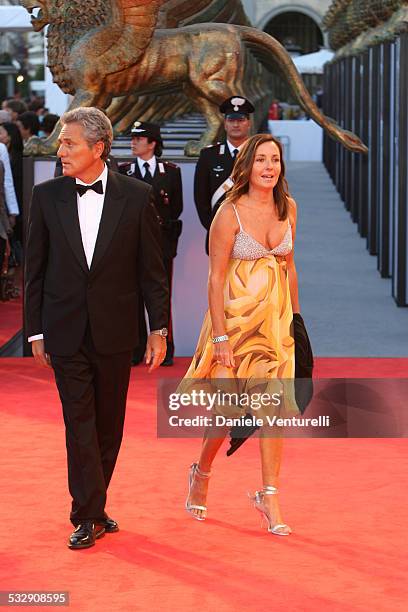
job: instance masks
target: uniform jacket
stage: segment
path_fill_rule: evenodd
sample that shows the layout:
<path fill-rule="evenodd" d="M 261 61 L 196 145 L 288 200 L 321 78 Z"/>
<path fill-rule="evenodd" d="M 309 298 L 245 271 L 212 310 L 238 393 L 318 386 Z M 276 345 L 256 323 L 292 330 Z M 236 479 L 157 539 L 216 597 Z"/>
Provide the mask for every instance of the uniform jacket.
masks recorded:
<path fill-rule="evenodd" d="M 155 206 L 157 211 L 162 231 L 162 242 L 163 254 L 166 259 L 170 259 L 176 256 L 178 239 L 181 232 L 182 223 L 179 219 L 183 209 L 183 203 L 182 184 L 180 168 L 176 164 L 166 161 L 162 161 L 156 158 L 156 169 L 153 178 L 152 185 L 153 189 Z M 133 163 L 120 164 L 120 173 L 142 180 L 143 178 L 136 159 Z"/>
<path fill-rule="evenodd" d="M 225 141 L 205 148 L 201 152 L 196 167 L 194 179 L 194 198 L 196 207 L 201 223 L 207 231 L 206 244 L 206 251 L 208 254 L 208 233 L 212 221 L 225 196 L 221 197 L 216 205 L 212 208 L 211 201 L 212 197 L 215 192 L 231 174 L 234 166 L 234 160 Z"/>
<path fill-rule="evenodd" d="M 197 210 L 200 220 L 205 229 L 208 231 L 216 211 L 224 198 L 221 199 L 213 211 L 211 204 L 212 197 L 215 192 L 231 174 L 234 166 L 234 160 L 230 153 L 227 143 L 224 142 L 204 148 L 201 152 L 196 167 L 194 181 L 194 197 Z"/>

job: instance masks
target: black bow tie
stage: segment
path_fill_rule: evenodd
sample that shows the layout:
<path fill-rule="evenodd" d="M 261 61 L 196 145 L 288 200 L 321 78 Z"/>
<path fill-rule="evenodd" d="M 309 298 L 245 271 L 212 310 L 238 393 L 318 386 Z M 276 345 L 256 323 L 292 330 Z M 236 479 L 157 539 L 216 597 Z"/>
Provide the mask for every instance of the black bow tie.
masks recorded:
<path fill-rule="evenodd" d="M 91 185 L 86 185 L 76 184 L 76 188 L 77 192 L 81 198 L 87 191 L 88 190 L 92 190 L 99 194 L 103 194 L 103 188 L 102 181 L 100 180 Z"/>

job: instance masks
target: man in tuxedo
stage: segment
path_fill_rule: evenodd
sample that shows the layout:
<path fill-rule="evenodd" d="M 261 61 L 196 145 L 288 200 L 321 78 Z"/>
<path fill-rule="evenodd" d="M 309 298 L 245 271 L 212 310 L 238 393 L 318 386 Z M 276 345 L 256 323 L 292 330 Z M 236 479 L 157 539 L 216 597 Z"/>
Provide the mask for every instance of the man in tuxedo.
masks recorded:
<path fill-rule="evenodd" d="M 208 234 L 212 220 L 225 197 L 226 191 L 231 187 L 232 183 L 230 176 L 232 172 L 236 156 L 249 136 L 251 129 L 251 122 L 250 115 L 254 112 L 254 108 L 250 101 L 240 96 L 233 96 L 223 102 L 218 109 L 225 116 L 224 125 L 227 140 L 207 147 L 202 150 L 196 166 L 194 180 L 194 197 L 197 211 L 202 225 L 207 230 L 206 245 L 206 251 L 208 255 Z"/>
<path fill-rule="evenodd" d="M 133 125 L 131 131 L 131 147 L 132 153 L 135 157 L 133 162 L 122 164 L 119 169 L 121 173 L 128 175 L 152 185 L 153 189 L 155 205 L 158 215 L 161 230 L 163 261 L 167 275 L 169 287 L 169 313 L 166 357 L 161 366 L 173 366 L 174 348 L 174 342 L 172 325 L 171 294 L 173 271 L 173 261 L 177 253 L 177 246 L 182 227 L 182 222 L 179 218 L 183 209 L 182 182 L 180 168 L 174 163 L 161 160 L 163 144 L 159 125 L 153 123 L 136 121 Z M 132 364 L 136 365 L 142 361 L 145 352 L 147 336 L 143 302 L 141 299 L 139 318 L 139 345 L 134 348 Z"/>
<path fill-rule="evenodd" d="M 106 533 L 118 531 L 118 524 L 105 513 L 107 489 L 114 469 L 122 438 L 132 350 L 138 341 L 138 302 L 141 293 L 149 315 L 150 333 L 147 343 L 146 360 L 152 372 L 165 357 L 168 313 L 168 286 L 161 255 L 159 223 L 152 201 L 152 187 L 107 169 L 106 163 L 112 142 L 112 126 L 104 114 L 96 108 L 79 108 L 63 114 L 58 155 L 61 159 L 64 176 L 34 186 L 30 210 L 26 253 L 25 290 L 26 329 L 36 363 L 52 366 L 62 404 L 66 433 L 69 489 L 72 497 L 71 521 L 76 528 L 67 542 L 71 549 L 86 548 L 95 544 L 95 540 Z"/>

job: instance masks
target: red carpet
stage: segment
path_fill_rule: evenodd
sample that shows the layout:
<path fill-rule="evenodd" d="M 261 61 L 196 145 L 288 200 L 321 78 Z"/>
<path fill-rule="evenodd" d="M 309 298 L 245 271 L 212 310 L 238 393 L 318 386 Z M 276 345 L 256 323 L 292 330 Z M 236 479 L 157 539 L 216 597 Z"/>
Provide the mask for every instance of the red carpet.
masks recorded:
<path fill-rule="evenodd" d="M 148 377 L 143 366 L 133 369 L 124 442 L 110 491 L 108 512 L 120 522 L 121 532 L 103 537 L 92 550 L 71 551 L 64 545 L 69 532 L 64 437 L 61 413 L 51 371 L 38 369 L 29 358 L 0 360 L 1 384 L 2 457 L 1 484 L 1 535 L 0 590 L 36 590 L 69 591 L 72 610 L 105 612 L 142 610 L 203 611 L 270 610 L 350 612 L 405 610 L 408 595 L 406 549 L 407 535 L 407 440 L 311 439 L 286 441 L 281 482 L 281 506 L 294 532 L 289 538 L 279 538 L 261 530 L 258 515 L 250 506 L 246 493 L 261 485 L 257 440 L 251 440 L 230 459 L 221 452 L 215 463 L 208 502 L 210 516 L 204 524 L 193 520 L 184 510 L 188 464 L 198 456 L 200 440 L 157 440 L 155 428 L 155 377 Z M 408 359 L 319 359 L 316 376 L 408 376 Z M 180 359 L 174 368 L 160 368 L 159 376 L 175 376 L 184 373 L 188 359 Z"/>

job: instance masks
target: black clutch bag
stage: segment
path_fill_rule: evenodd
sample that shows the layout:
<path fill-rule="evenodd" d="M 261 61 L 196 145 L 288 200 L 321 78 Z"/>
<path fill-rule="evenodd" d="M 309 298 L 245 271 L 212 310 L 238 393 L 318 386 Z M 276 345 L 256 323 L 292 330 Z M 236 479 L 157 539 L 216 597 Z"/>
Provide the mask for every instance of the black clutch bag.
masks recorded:
<path fill-rule="evenodd" d="M 303 414 L 313 395 L 313 383 L 312 378 L 314 365 L 314 361 L 312 349 L 309 337 L 302 317 L 299 313 L 294 313 L 293 318 L 295 349 L 295 398 L 300 411 Z"/>
<path fill-rule="evenodd" d="M 313 353 L 309 337 L 302 316 L 298 313 L 293 314 L 293 333 L 295 344 L 295 399 L 302 415 L 313 397 L 313 383 L 312 378 L 314 363 Z M 249 426 L 236 426 L 231 428 L 230 433 L 230 447 L 227 451 L 227 456 L 231 455 L 259 428 L 253 424 Z"/>

